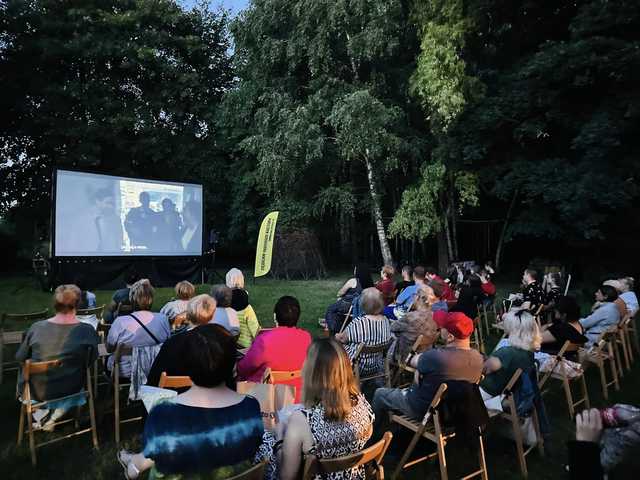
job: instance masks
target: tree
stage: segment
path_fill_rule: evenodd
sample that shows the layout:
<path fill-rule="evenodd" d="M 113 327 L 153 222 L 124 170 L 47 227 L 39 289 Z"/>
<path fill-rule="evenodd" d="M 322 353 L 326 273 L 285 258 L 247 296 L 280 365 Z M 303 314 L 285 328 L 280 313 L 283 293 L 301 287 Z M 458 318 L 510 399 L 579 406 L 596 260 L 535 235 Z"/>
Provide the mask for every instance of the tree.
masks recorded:
<path fill-rule="evenodd" d="M 215 121 L 216 109 L 232 78 L 226 15 L 199 8 L 185 13 L 173 0 L 88 0 L 64 2 L 41 0 L 30 2 L 7 0 L 0 4 L 0 82 L 2 86 L 0 132 L 0 213 L 24 217 L 28 211 L 43 222 L 47 217 L 52 167 L 71 167 L 125 175 L 197 181 L 205 184 L 210 208 L 224 204 L 224 178 L 221 174 L 224 157 L 218 147 Z"/>
<path fill-rule="evenodd" d="M 256 190 L 263 200 L 262 209 L 280 208 L 285 223 L 304 226 L 330 216 L 337 217 L 337 232 L 345 232 L 353 216 L 365 214 L 373 220 L 384 263 L 393 261 L 385 230 L 385 196 L 394 174 L 417 160 L 424 149 L 424 143 L 411 119 L 415 107 L 407 100 L 408 80 L 417 46 L 404 2 L 349 1 L 343 0 L 256 0 L 233 25 L 240 84 L 227 97 L 226 125 L 231 136 L 237 136 L 245 174 L 236 180 L 250 199 Z"/>

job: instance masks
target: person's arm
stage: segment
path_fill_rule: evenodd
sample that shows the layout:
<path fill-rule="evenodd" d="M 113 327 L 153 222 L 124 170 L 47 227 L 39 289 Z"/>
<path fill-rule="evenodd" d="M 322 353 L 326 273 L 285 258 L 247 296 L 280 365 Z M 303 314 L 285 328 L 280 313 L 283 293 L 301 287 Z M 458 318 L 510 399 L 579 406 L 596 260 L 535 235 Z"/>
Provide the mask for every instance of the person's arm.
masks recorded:
<path fill-rule="evenodd" d="M 545 329 L 542 333 L 542 343 L 551 343 L 556 341 L 556 339 L 552 333 L 547 329 Z"/>
<path fill-rule="evenodd" d="M 587 330 L 599 323 L 605 318 L 605 314 L 603 314 L 603 307 L 600 307 L 587 317 L 578 320 L 585 330 Z"/>
<path fill-rule="evenodd" d="M 502 368 L 502 363 L 499 357 L 491 356 L 487 358 L 484 364 L 483 370 L 483 374 L 487 375 L 499 370 Z"/>
<path fill-rule="evenodd" d="M 284 436 L 282 447 L 280 451 L 279 462 L 281 466 L 280 473 L 280 480 L 297 480 L 303 459 L 303 449 L 305 436 L 310 435 L 309 426 L 307 420 L 301 412 L 296 412 L 292 414 Z"/>
<path fill-rule="evenodd" d="M 338 292 L 337 297 L 341 297 L 346 294 L 347 291 L 351 288 L 355 288 L 357 284 L 355 278 L 350 278 L 352 279 L 347 280 Z"/>
<path fill-rule="evenodd" d="M 264 334 L 258 336 L 251 345 L 245 355 L 237 364 L 238 376 L 244 379 L 248 379 L 257 371 L 265 365 L 266 361 L 266 356 L 265 356 L 267 349 L 264 340 Z"/>
<path fill-rule="evenodd" d="M 255 339 L 261 327 L 259 323 L 255 312 L 251 305 L 248 305 L 245 311 L 245 320 L 247 324 L 249 332 L 252 338 Z"/>

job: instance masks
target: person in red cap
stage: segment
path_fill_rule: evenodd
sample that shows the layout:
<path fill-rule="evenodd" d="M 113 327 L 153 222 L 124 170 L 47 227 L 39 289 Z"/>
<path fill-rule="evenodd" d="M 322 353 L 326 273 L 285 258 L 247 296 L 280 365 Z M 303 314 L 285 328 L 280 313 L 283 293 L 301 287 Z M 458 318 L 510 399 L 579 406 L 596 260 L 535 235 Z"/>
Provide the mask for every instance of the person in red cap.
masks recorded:
<path fill-rule="evenodd" d="M 433 318 L 440 329 L 440 338 L 445 342 L 445 347 L 432 349 L 411 358 L 409 364 L 416 369 L 415 383 L 410 387 L 402 389 L 396 388 L 378 388 L 374 394 L 373 407 L 377 422 L 386 418 L 385 412 L 389 410 L 399 411 L 404 414 L 421 421 L 427 410 L 436 391 L 443 382 L 450 381 L 464 381 L 476 384 L 480 379 L 484 361 L 482 356 L 478 351 L 471 349 L 469 338 L 474 328 L 472 320 L 460 312 L 449 313 L 442 311 L 433 312 Z"/>

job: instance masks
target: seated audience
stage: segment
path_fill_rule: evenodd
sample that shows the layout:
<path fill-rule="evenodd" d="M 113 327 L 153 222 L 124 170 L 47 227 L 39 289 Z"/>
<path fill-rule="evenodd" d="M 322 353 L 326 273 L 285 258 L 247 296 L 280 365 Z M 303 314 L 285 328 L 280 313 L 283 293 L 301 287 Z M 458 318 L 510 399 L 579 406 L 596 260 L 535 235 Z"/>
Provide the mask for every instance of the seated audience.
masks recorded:
<path fill-rule="evenodd" d="M 447 302 L 443 298 L 445 291 L 446 285 L 436 280 L 431 280 L 424 288 L 427 293 L 427 301 L 431 308 L 432 312 L 441 311 L 447 312 L 449 308 Z"/>
<path fill-rule="evenodd" d="M 184 323 L 184 328 L 166 340 L 155 358 L 147 378 L 147 385 L 158 386 L 162 372 L 166 372 L 169 376 L 181 376 L 189 374 L 185 360 L 185 346 L 189 343 L 188 336 L 193 334 L 193 329 L 199 326 L 208 324 L 213 317 L 216 310 L 216 301 L 208 295 L 202 294 L 192 298 L 187 304 L 186 312 L 186 319 Z"/>
<path fill-rule="evenodd" d="M 367 265 L 357 265 L 354 269 L 354 276 L 345 282 L 338 292 L 338 301 L 328 307 L 325 316 L 325 324 L 330 333 L 334 334 L 340 330 L 347 314 L 352 306 L 354 299 L 358 297 L 365 288 L 373 287 L 373 281 Z"/>
<path fill-rule="evenodd" d="M 586 343 L 588 340 L 584 334 L 584 330 L 579 321 L 580 315 L 580 309 L 575 298 L 570 296 L 560 296 L 554 302 L 554 322 L 543 330 L 542 335 L 542 342 L 541 351 L 554 355 L 558 353 L 567 340 L 571 342 L 564 356 L 569 360 L 578 362 L 578 348 Z"/>
<path fill-rule="evenodd" d="M 599 306 L 587 317 L 579 319 L 580 323 L 585 330 L 585 334 L 588 339 L 587 347 L 593 345 L 598 339 L 603 332 L 618 324 L 621 318 L 619 309 L 614 302 L 618 297 L 615 287 L 607 285 L 603 285 L 595 292 L 595 299 Z"/>
<path fill-rule="evenodd" d="M 83 282 L 84 281 L 77 277 L 74 283 L 81 291 L 80 299 L 77 306 L 77 310 L 82 310 L 97 308 L 97 302 L 96 295 L 92 292 L 85 289 Z M 89 324 L 95 328 L 97 328 L 98 320 L 95 314 L 89 315 L 76 315 L 79 321 L 85 323 Z"/>
<path fill-rule="evenodd" d="M 621 292 L 623 287 L 621 282 L 617 280 L 607 280 L 603 282 L 603 285 L 609 286 L 614 288 L 618 296 L 613 303 L 615 304 L 618 309 L 621 320 L 627 313 L 627 306 L 623 299 L 619 296 Z M 592 307 L 592 311 L 593 311 L 600 307 L 603 303 L 596 301 Z"/>
<path fill-rule="evenodd" d="M 91 362 L 96 358 L 99 339 L 95 329 L 90 325 L 79 321 L 75 314 L 81 295 L 80 289 L 74 285 L 60 285 L 54 292 L 54 304 L 55 316 L 49 319 L 36 322 L 29 328 L 16 354 L 16 361 L 23 362 L 29 359 L 36 362 L 60 358 L 73 359 L 73 361 L 67 361 L 61 366 L 44 375 L 34 375 L 30 383 L 33 400 L 45 400 L 63 397 L 81 391 L 85 383 L 85 362 Z M 50 426 L 66 412 L 65 404 L 47 406 L 52 410 L 44 423 L 44 428 L 48 430 Z M 20 369 L 17 391 L 22 396 L 23 382 Z"/>
<path fill-rule="evenodd" d="M 410 312 L 402 318 L 392 323 L 390 327 L 392 334 L 395 338 L 389 353 L 389 357 L 393 363 L 398 364 L 404 362 L 419 335 L 423 335 L 422 344 L 418 347 L 417 352 L 421 352 L 431 348 L 439 336 L 438 327 L 433 319 L 432 312 L 428 309 L 419 309 Z"/>
<path fill-rule="evenodd" d="M 529 268 L 524 271 L 522 279 L 523 285 L 523 307 L 534 313 L 543 305 L 545 305 L 546 299 L 546 295 L 542 287 L 538 281 L 538 271 Z"/>
<path fill-rule="evenodd" d="M 390 319 L 397 319 L 410 310 L 414 302 L 419 289 L 425 285 L 425 268 L 417 265 L 413 271 L 413 276 L 414 284 L 407 287 L 398 295 L 394 304 L 387 305 L 384 310 L 384 314 Z"/>
<path fill-rule="evenodd" d="M 391 338 L 390 325 L 389 321 L 383 314 L 384 302 L 381 293 L 373 287 L 364 290 L 360 296 L 360 307 L 364 316 L 357 317 L 349 323 L 343 332 L 335 335 L 336 340 L 344 344 L 349 358 L 353 361 L 359 345 L 363 343 L 368 346 L 380 345 L 389 342 Z M 380 372 L 383 368 L 383 355 L 374 353 L 361 354 L 358 361 L 361 376 L 368 376 Z"/>
<path fill-rule="evenodd" d="M 450 307 L 450 310 L 464 313 L 468 317 L 475 320 L 478 316 L 478 305 L 481 304 L 485 296 L 481 287 L 481 280 L 476 274 L 468 273 L 461 286 L 456 304 Z"/>
<path fill-rule="evenodd" d="M 279 436 L 283 438 L 283 444 L 280 454 L 280 480 L 291 480 L 299 478 L 306 454 L 312 454 L 321 459 L 333 458 L 352 454 L 362 450 L 372 434 L 373 415 L 369 404 L 360 392 L 355 380 L 349 360 L 342 347 L 332 338 L 315 339 L 309 348 L 303 369 L 303 382 L 302 401 L 305 408 L 292 414 L 284 432 L 279 431 Z M 350 470 L 322 475 L 323 479 L 332 480 L 365 478 L 365 466 Z"/>
<path fill-rule="evenodd" d="M 394 293 L 394 299 L 406 288 L 409 286 L 414 285 L 412 274 L 413 272 L 411 266 L 406 265 L 402 267 L 401 273 L 402 277 L 402 281 L 396 283 Z"/>
<path fill-rule="evenodd" d="M 438 274 L 437 270 L 433 267 L 425 267 L 425 281 L 435 281 L 440 282 L 443 286 L 443 290 L 442 299 L 447 302 L 455 302 L 456 298 L 455 294 L 449 286 Z"/>
<path fill-rule="evenodd" d="M 274 308 L 274 318 L 276 327 L 258 335 L 243 358 L 238 362 L 237 371 L 240 379 L 261 383 L 266 368 L 276 371 L 294 371 L 302 368 L 312 336 L 305 330 L 296 327 L 299 320 L 301 311 L 299 302 L 296 298 L 289 296 L 283 296 L 277 302 Z M 302 388 L 301 377 L 285 383 L 296 386 L 296 402 L 300 399 Z"/>
<path fill-rule="evenodd" d="M 136 479 L 146 470 L 153 469 L 150 478 L 169 476 L 173 479 L 191 475 L 200 478 L 225 478 L 244 471 L 263 456 L 262 446 L 264 430 L 259 402 L 254 398 L 238 394 L 227 387 L 226 383 L 232 380 L 236 354 L 234 338 L 223 328 L 217 325 L 203 325 L 185 334 L 184 363 L 194 384 L 189 390 L 168 401 L 160 402 L 152 408 L 145 422 L 142 453 L 134 453 L 121 450 L 118 454 L 118 459 L 125 471 L 125 478 Z"/>
<path fill-rule="evenodd" d="M 154 290 L 148 279 L 142 279 L 133 284 L 130 290 L 130 301 L 134 310 L 131 314 L 117 317 L 114 321 L 108 335 L 106 343 L 107 351 L 114 352 L 118 344 L 123 344 L 136 347 L 159 345 L 169 338 L 171 331 L 168 319 L 164 314 L 151 312 L 150 310 L 153 302 Z M 120 363 L 120 376 L 127 379 L 131 374 L 131 361 L 129 356 L 123 356 Z M 113 372 L 114 360 L 113 355 L 108 358 L 107 368 Z"/>
<path fill-rule="evenodd" d="M 560 273 L 554 272 L 548 274 L 545 278 L 546 282 L 545 289 L 546 290 L 545 305 L 550 308 L 554 307 L 557 301 L 562 295 L 561 281 L 561 277 Z"/>
<path fill-rule="evenodd" d="M 232 295 L 232 290 L 225 285 L 214 285 L 211 290 L 211 296 L 216 300 L 216 308 L 214 316 L 210 323 L 222 325 L 232 336 L 236 337 L 240 335 L 240 326 L 237 312 L 231 307 Z"/>
<path fill-rule="evenodd" d="M 195 289 L 194 285 L 187 281 L 180 281 L 175 286 L 175 292 L 177 299 L 167 303 L 161 308 L 160 312 L 166 316 L 174 329 L 180 327 L 180 322 L 184 320 L 185 314 L 189 300 L 195 295 Z M 177 317 L 180 317 L 177 323 L 175 321 Z"/>
<path fill-rule="evenodd" d="M 433 319 L 440 328 L 440 336 L 446 345 L 442 348 L 434 348 L 411 358 L 409 365 L 416 368 L 415 381 L 411 387 L 401 389 L 397 388 L 378 388 L 375 392 L 373 400 L 373 407 L 376 418 L 376 423 L 383 421 L 388 410 L 394 410 L 418 420 L 422 420 L 437 390 L 442 383 L 448 381 L 466 381 L 472 383 L 477 383 L 481 377 L 483 365 L 483 357 L 478 351 L 471 349 L 469 338 L 474 329 L 472 320 L 460 312 L 448 313 L 441 311 L 433 314 Z"/>
<path fill-rule="evenodd" d="M 485 296 L 486 304 L 491 304 L 496 293 L 496 288 L 495 284 L 491 280 L 491 274 L 487 270 L 483 269 L 479 271 L 479 276 L 481 283 L 481 289 Z"/>
<path fill-rule="evenodd" d="M 238 345 L 242 348 L 247 348 L 254 340 L 260 329 L 260 325 L 254 310 L 249 301 L 248 293 L 245 289 L 245 281 L 244 276 L 240 270 L 236 268 L 231 268 L 226 275 L 226 286 L 232 289 L 232 294 L 231 307 L 237 312 L 237 316 L 240 328 L 240 334 L 238 340 Z"/>
<path fill-rule="evenodd" d="M 638 312 L 639 308 L 639 304 L 638 299 L 634 291 L 634 277 L 625 277 L 620 279 L 619 279 L 621 286 L 621 292 L 620 297 L 626 303 L 627 311 L 632 317 Z"/>
<path fill-rule="evenodd" d="M 383 295 L 385 305 L 389 305 L 394 299 L 394 287 L 393 278 L 395 274 L 395 270 L 393 266 L 389 265 L 384 265 L 380 273 L 381 280 L 376 283 L 375 286 Z"/>
<path fill-rule="evenodd" d="M 118 313 L 125 313 L 124 309 L 128 314 L 131 310 L 131 306 L 129 296 L 131 286 L 141 278 L 139 272 L 132 270 L 125 274 L 125 288 L 119 289 L 114 292 L 111 302 L 105 309 L 104 318 L 105 323 L 112 324 Z"/>
<path fill-rule="evenodd" d="M 534 360 L 534 351 L 539 350 L 541 343 L 541 336 L 538 325 L 533 315 L 525 309 L 511 310 L 502 316 L 505 331 L 508 335 L 508 346 L 504 346 L 494 351 L 489 358 L 485 361 L 483 371 L 485 378 L 480 384 L 480 391 L 485 402 L 500 394 L 518 368 L 520 368 L 525 372 L 529 372 L 535 367 Z"/>

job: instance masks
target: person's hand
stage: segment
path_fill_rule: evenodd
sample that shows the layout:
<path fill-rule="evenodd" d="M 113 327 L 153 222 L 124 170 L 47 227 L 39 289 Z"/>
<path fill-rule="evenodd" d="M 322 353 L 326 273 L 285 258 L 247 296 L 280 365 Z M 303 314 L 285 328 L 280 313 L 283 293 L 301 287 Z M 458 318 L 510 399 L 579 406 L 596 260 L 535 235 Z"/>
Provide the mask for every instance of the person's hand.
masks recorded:
<path fill-rule="evenodd" d="M 345 343 L 347 338 L 346 339 L 346 334 L 345 332 L 335 333 L 335 339 L 340 342 L 343 343 Z"/>
<path fill-rule="evenodd" d="M 594 442 L 598 442 L 602 432 L 602 420 L 600 412 L 598 409 L 592 409 L 588 410 L 585 410 L 576 416 L 576 441 Z"/>

